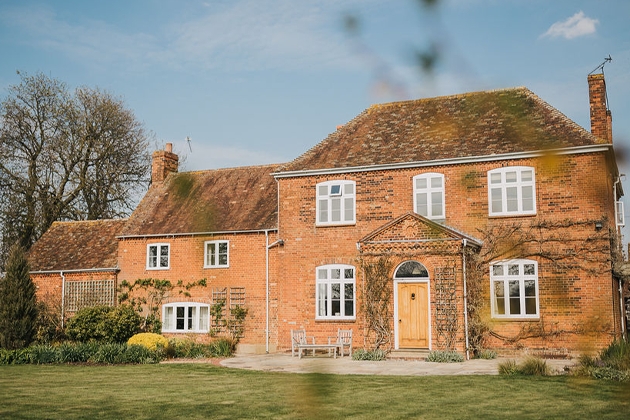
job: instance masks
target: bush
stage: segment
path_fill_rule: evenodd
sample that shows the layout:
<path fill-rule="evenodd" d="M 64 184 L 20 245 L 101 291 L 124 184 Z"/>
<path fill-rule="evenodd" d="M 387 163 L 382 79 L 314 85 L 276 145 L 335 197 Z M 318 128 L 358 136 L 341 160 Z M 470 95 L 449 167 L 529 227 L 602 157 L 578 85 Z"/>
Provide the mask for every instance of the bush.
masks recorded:
<path fill-rule="evenodd" d="M 61 363 L 83 363 L 106 364 L 137 364 L 156 363 L 164 358 L 164 354 L 161 350 L 152 351 L 141 345 L 129 345 L 118 343 L 63 343 L 57 346 L 47 345 L 37 345 L 24 349 L 10 350 L 0 349 L 0 365 L 15 364 L 38 364 Z"/>
<path fill-rule="evenodd" d="M 498 369 L 500 375 L 511 376 L 516 375 L 520 373 L 519 370 L 518 366 L 515 360 L 511 359 L 510 359 L 500 363 L 499 362 Z"/>
<path fill-rule="evenodd" d="M 386 359 L 387 355 L 386 351 L 379 349 L 372 350 L 360 349 L 356 349 L 352 354 L 352 359 L 355 360 L 381 361 Z"/>
<path fill-rule="evenodd" d="M 551 371 L 545 360 L 537 357 L 527 357 L 520 365 L 516 363 L 516 361 L 511 359 L 499 364 L 498 369 L 500 375 L 512 376 L 517 375 L 540 376 L 550 376 Z"/>
<path fill-rule="evenodd" d="M 199 358 L 222 357 L 228 357 L 232 356 L 235 350 L 236 340 L 227 337 L 225 338 L 219 338 L 208 344 L 197 343 L 190 340 L 172 339 L 169 342 L 169 353 L 175 358 Z"/>
<path fill-rule="evenodd" d="M 464 362 L 464 356 L 458 352 L 452 351 L 431 351 L 426 359 L 427 361 L 432 362 L 445 363 L 449 363 Z"/>
<path fill-rule="evenodd" d="M 128 345 L 139 345 L 143 346 L 148 349 L 154 351 L 158 349 L 158 348 L 162 349 L 167 350 L 169 346 L 169 341 L 163 336 L 159 334 L 151 333 L 140 333 L 131 337 L 127 342 Z"/>
<path fill-rule="evenodd" d="M 495 351 L 482 349 L 476 353 L 475 358 L 480 359 L 490 360 L 495 359 L 497 358 L 497 354 Z"/>
<path fill-rule="evenodd" d="M 123 343 L 127 341 L 130 337 L 139 332 L 142 319 L 138 313 L 129 305 L 121 305 L 117 307 L 99 306 L 87 307 L 80 310 L 68 321 L 66 332 L 71 339 L 82 342 L 95 341 L 106 342 Z"/>
<path fill-rule="evenodd" d="M 618 370 L 630 370 L 630 343 L 622 339 L 623 340 L 617 340 L 612 343 L 605 349 L 600 352 L 600 359 L 605 365 Z"/>
<path fill-rule="evenodd" d="M 605 349 L 600 352 L 599 359 L 588 355 L 582 355 L 579 359 L 579 367 L 572 372 L 576 375 L 590 376 L 599 379 L 604 379 L 618 381 L 630 381 L 630 343 L 620 340 L 612 343 Z"/>
<path fill-rule="evenodd" d="M 22 247 L 15 245 L 10 249 L 6 265 L 6 274 L 0 278 L 0 347 L 8 349 L 20 349 L 28 346 L 35 340 L 37 319 L 37 309 L 35 291 L 35 287 L 29 275 L 29 265 Z"/>

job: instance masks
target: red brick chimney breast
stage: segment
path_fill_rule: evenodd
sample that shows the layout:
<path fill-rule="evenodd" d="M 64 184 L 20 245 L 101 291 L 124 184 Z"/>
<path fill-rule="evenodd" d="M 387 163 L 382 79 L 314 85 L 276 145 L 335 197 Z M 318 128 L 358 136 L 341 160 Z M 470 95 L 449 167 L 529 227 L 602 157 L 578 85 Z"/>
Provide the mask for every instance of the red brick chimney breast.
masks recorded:
<path fill-rule="evenodd" d="M 171 172 L 178 172 L 178 155 L 172 152 L 172 143 L 166 143 L 165 150 L 159 150 L 154 152 L 152 156 L 152 170 L 151 185 L 154 186 L 162 183 Z"/>
<path fill-rule="evenodd" d="M 606 88 L 604 74 L 588 74 L 589 95 L 590 109 L 591 133 L 605 143 L 612 143 L 612 116 L 607 107 Z"/>

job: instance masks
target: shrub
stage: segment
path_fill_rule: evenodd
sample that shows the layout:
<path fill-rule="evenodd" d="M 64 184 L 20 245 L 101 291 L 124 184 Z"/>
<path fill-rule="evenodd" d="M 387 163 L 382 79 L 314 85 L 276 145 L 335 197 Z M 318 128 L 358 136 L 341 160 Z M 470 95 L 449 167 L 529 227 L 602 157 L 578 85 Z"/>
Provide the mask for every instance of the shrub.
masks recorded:
<path fill-rule="evenodd" d="M 520 366 L 519 370 L 522 375 L 539 376 L 549 376 L 551 373 L 551 371 L 545 360 L 538 357 L 529 357 L 524 360 Z"/>
<path fill-rule="evenodd" d="M 98 344 L 93 342 L 91 343 L 80 343 L 64 342 L 57 347 L 58 354 L 57 359 L 58 363 L 86 363 L 92 355 L 97 352 Z"/>
<path fill-rule="evenodd" d="M 512 359 L 509 359 L 504 362 L 499 363 L 498 368 L 499 373 L 500 375 L 511 376 L 516 375 L 520 373 L 516 361 Z"/>
<path fill-rule="evenodd" d="M 169 353 L 175 358 L 198 358 L 221 357 L 228 357 L 232 356 L 235 350 L 237 339 L 233 339 L 228 337 L 224 337 L 215 340 L 208 344 L 197 343 L 191 340 L 173 339 L 169 340 Z"/>
<path fill-rule="evenodd" d="M 124 343 L 132 336 L 139 331 L 142 319 L 138 313 L 129 305 L 121 305 L 117 307 L 99 306 L 86 307 L 79 310 L 68 322 L 66 332 L 71 339 L 82 342 L 94 341 Z"/>
<path fill-rule="evenodd" d="M 386 351 L 380 349 L 370 350 L 362 349 L 358 349 L 353 352 L 352 357 L 353 360 L 381 361 L 386 359 L 387 355 Z"/>
<path fill-rule="evenodd" d="M 156 350 L 159 348 L 167 350 L 169 346 L 169 341 L 163 336 L 159 334 L 151 333 L 140 333 L 131 337 L 127 342 L 128 345 L 140 345 L 152 351 Z"/>
<path fill-rule="evenodd" d="M 449 363 L 464 362 L 464 356 L 458 352 L 452 351 L 431 351 L 426 359 L 427 361 L 432 362 L 445 363 Z"/>
<path fill-rule="evenodd" d="M 37 310 L 35 292 L 35 287 L 30 277 L 29 270 L 29 265 L 22 248 L 18 245 L 14 245 L 9 252 L 6 264 L 6 274 L 0 278 L 0 347 L 8 349 L 17 349 L 26 347 L 32 343 L 35 338 L 37 318 Z"/>
<path fill-rule="evenodd" d="M 630 370 L 630 343 L 622 339 L 623 340 L 617 340 L 612 343 L 605 349 L 600 352 L 600 359 L 605 365 L 618 370 Z"/>
<path fill-rule="evenodd" d="M 41 344 L 39 345 L 35 345 L 28 348 L 29 362 L 33 364 L 49 364 L 56 363 L 58 359 L 58 355 L 55 348 L 48 344 Z"/>
<path fill-rule="evenodd" d="M 516 361 L 511 359 L 501 363 L 498 365 L 499 374 L 509 376 L 518 375 L 541 376 L 547 376 L 551 374 L 551 371 L 545 360 L 538 357 L 529 357 L 520 364 L 517 364 Z"/>
<path fill-rule="evenodd" d="M 492 360 L 497 358 L 497 354 L 495 351 L 491 350 L 482 349 L 476 353 L 475 358 L 480 359 Z"/>

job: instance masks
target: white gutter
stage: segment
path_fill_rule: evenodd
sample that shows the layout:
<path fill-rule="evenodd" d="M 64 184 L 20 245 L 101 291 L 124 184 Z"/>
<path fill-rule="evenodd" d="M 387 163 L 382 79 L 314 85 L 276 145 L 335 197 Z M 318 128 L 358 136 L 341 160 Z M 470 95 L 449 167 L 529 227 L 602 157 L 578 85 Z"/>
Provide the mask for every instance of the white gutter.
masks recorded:
<path fill-rule="evenodd" d="M 61 274 L 63 277 L 63 273 L 67 273 L 90 272 L 115 272 L 121 270 L 116 267 L 110 267 L 108 268 L 100 268 L 80 269 L 58 270 L 48 270 L 34 271 L 30 271 L 30 274 Z"/>
<path fill-rule="evenodd" d="M 276 229 L 268 229 L 246 230 L 223 231 L 201 232 L 177 233 L 146 234 L 116 236 L 115 239 L 149 238 L 168 237 L 196 236 L 224 235 L 232 234 L 255 233 L 266 233 L 272 231 L 278 231 L 277 227 Z"/>
<path fill-rule="evenodd" d="M 466 266 L 466 255 L 467 239 L 462 239 L 462 265 L 463 281 L 464 303 L 464 311 L 465 333 L 466 359 L 466 360 L 470 360 L 469 347 L 469 334 L 468 325 L 467 302 L 467 289 Z"/>
<path fill-rule="evenodd" d="M 285 178 L 315 175 L 342 174 L 357 172 L 364 172 L 427 167 L 439 165 L 452 165 L 474 163 L 531 158 L 552 155 L 561 155 L 580 154 L 598 152 L 604 152 L 610 150 L 614 150 L 612 144 L 591 145 L 566 148 L 543 150 L 527 152 L 517 152 L 493 155 L 474 156 L 431 160 L 377 165 L 371 165 L 348 167 L 290 171 L 271 173 L 276 179 Z"/>

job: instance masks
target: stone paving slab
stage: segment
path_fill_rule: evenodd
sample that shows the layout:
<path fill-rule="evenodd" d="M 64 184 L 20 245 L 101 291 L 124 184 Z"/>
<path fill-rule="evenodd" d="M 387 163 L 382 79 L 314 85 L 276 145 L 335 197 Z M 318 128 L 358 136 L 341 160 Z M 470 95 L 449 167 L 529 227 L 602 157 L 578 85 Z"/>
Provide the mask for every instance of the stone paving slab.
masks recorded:
<path fill-rule="evenodd" d="M 300 358 L 296 356 L 292 358 L 290 354 L 277 353 L 279 354 L 251 355 L 238 355 L 232 358 L 224 359 L 220 363 L 223 367 L 274 372 L 348 374 L 365 375 L 398 375 L 417 376 L 440 375 L 498 375 L 498 364 L 508 359 L 483 360 L 478 359 L 457 363 L 437 363 L 418 360 L 355 361 L 348 357 L 334 359 L 325 355 L 320 355 Z M 573 366 L 575 362 L 568 360 L 560 360 L 548 359 L 547 363 L 553 371 L 559 373 L 563 372 L 565 366 Z"/>

